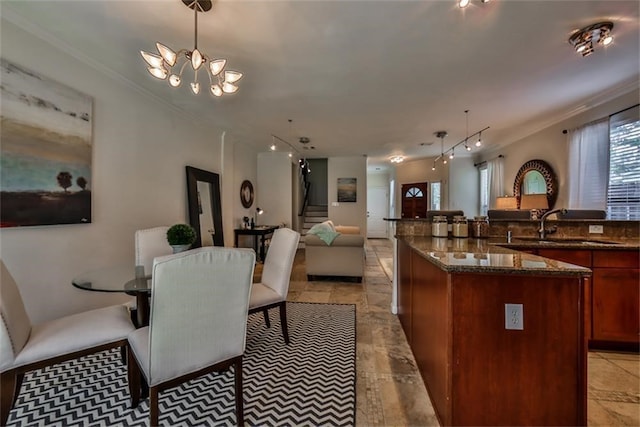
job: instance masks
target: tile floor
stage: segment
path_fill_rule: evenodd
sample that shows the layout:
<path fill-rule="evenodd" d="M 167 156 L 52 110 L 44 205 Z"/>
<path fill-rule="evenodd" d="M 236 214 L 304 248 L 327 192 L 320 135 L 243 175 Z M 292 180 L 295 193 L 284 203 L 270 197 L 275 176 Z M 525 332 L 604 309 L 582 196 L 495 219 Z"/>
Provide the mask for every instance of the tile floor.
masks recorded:
<path fill-rule="evenodd" d="M 439 425 L 425 388 L 397 317 L 390 312 L 391 296 L 391 276 L 393 257 L 391 241 L 384 239 L 368 239 L 366 247 L 366 269 L 363 283 L 353 283 L 334 281 L 306 281 L 303 250 L 299 250 L 294 265 L 288 300 L 301 302 L 352 303 L 357 306 L 357 408 L 356 423 L 361 426 L 435 426 Z M 636 354 L 590 352 L 588 370 L 588 424 L 592 426 L 640 426 L 640 357 Z"/>

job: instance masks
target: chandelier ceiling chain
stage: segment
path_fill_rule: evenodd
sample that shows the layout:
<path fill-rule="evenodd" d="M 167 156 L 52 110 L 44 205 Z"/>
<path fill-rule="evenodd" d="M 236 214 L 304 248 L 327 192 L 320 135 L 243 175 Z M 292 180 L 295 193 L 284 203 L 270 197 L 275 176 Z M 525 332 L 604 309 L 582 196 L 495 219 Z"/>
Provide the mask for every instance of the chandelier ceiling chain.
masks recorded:
<path fill-rule="evenodd" d="M 181 0 L 185 5 L 194 10 L 194 50 L 180 49 L 177 53 L 165 45 L 155 42 L 159 54 L 140 51 L 142 57 L 148 65 L 147 71 L 157 79 L 163 80 L 167 79 L 170 87 L 179 87 L 182 82 L 182 76 L 187 64 L 190 64 L 194 72 L 194 78 L 190 85 L 192 92 L 197 95 L 200 91 L 200 84 L 198 80 L 198 71 L 203 65 L 209 79 L 209 88 L 212 95 L 219 97 L 225 94 L 237 93 L 238 87 L 235 83 L 242 78 L 243 74 L 237 71 L 225 70 L 227 59 L 212 59 L 198 50 L 198 12 L 208 12 L 212 7 L 211 0 Z M 173 72 L 173 68 L 179 69 L 178 73 Z M 185 61 L 179 66 L 180 60 Z"/>

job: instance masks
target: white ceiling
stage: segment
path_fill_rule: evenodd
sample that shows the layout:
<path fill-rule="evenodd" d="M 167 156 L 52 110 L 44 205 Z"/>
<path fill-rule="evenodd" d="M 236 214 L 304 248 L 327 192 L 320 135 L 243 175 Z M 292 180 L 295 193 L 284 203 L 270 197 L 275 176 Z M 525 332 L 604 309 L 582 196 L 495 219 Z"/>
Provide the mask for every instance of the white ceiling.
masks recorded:
<path fill-rule="evenodd" d="M 370 167 L 389 165 L 389 156 L 399 154 L 412 159 L 439 155 L 440 143 L 433 132 L 446 129 L 445 149 L 486 126 L 491 128 L 483 133 L 484 151 L 509 143 L 638 86 L 640 62 L 639 1 L 554 1 L 494 0 L 486 4 L 476 0 L 466 9 L 459 9 L 454 0 L 424 1 L 260 1 L 218 0 L 212 11 L 199 15 L 199 49 L 212 57 L 227 57 L 228 67 L 245 73 L 237 94 L 215 99 L 206 91 L 194 97 L 186 84 L 176 90 L 149 75 L 138 50 L 154 51 L 157 40 L 175 49 L 193 48 L 194 28 L 193 12 L 179 0 L 0 1 L 2 16 L 81 59 L 135 85 L 163 101 L 261 151 L 267 151 L 275 135 L 291 143 L 306 158 L 368 155 Z M 566 40 L 575 29 L 604 20 L 613 21 L 614 43 L 606 48 L 598 46 L 594 54 L 584 58 L 576 54 Z M 306 135 L 315 149 L 304 149 L 297 139 Z M 281 143 L 279 149 L 290 149 Z"/>

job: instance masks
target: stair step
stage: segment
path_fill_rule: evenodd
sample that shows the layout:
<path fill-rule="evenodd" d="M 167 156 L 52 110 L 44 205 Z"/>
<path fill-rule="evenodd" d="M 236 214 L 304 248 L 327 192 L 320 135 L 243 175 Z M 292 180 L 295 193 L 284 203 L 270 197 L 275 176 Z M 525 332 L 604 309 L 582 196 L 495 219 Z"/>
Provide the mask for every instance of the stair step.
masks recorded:
<path fill-rule="evenodd" d="M 307 212 L 312 211 L 318 211 L 318 210 L 322 211 L 326 211 L 328 210 L 328 206 L 326 205 L 309 205 L 305 208 Z"/>
<path fill-rule="evenodd" d="M 325 217 L 329 214 L 328 213 L 327 211 L 312 211 L 310 212 L 306 212 L 305 217 L 319 217 L 317 216 Z"/>

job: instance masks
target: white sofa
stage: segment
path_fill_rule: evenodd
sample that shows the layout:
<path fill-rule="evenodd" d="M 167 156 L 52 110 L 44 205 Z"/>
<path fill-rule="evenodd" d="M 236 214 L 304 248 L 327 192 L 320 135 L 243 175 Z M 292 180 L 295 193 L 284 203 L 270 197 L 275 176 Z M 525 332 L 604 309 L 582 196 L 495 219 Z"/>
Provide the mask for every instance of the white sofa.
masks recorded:
<path fill-rule="evenodd" d="M 360 283 L 364 274 L 365 258 L 364 237 L 360 233 L 360 228 L 356 226 L 334 226 L 334 231 L 340 233 L 329 245 L 317 235 L 307 233 L 305 237 L 305 250 L 306 272 L 309 281 L 317 280 L 322 277 L 348 277 Z"/>

